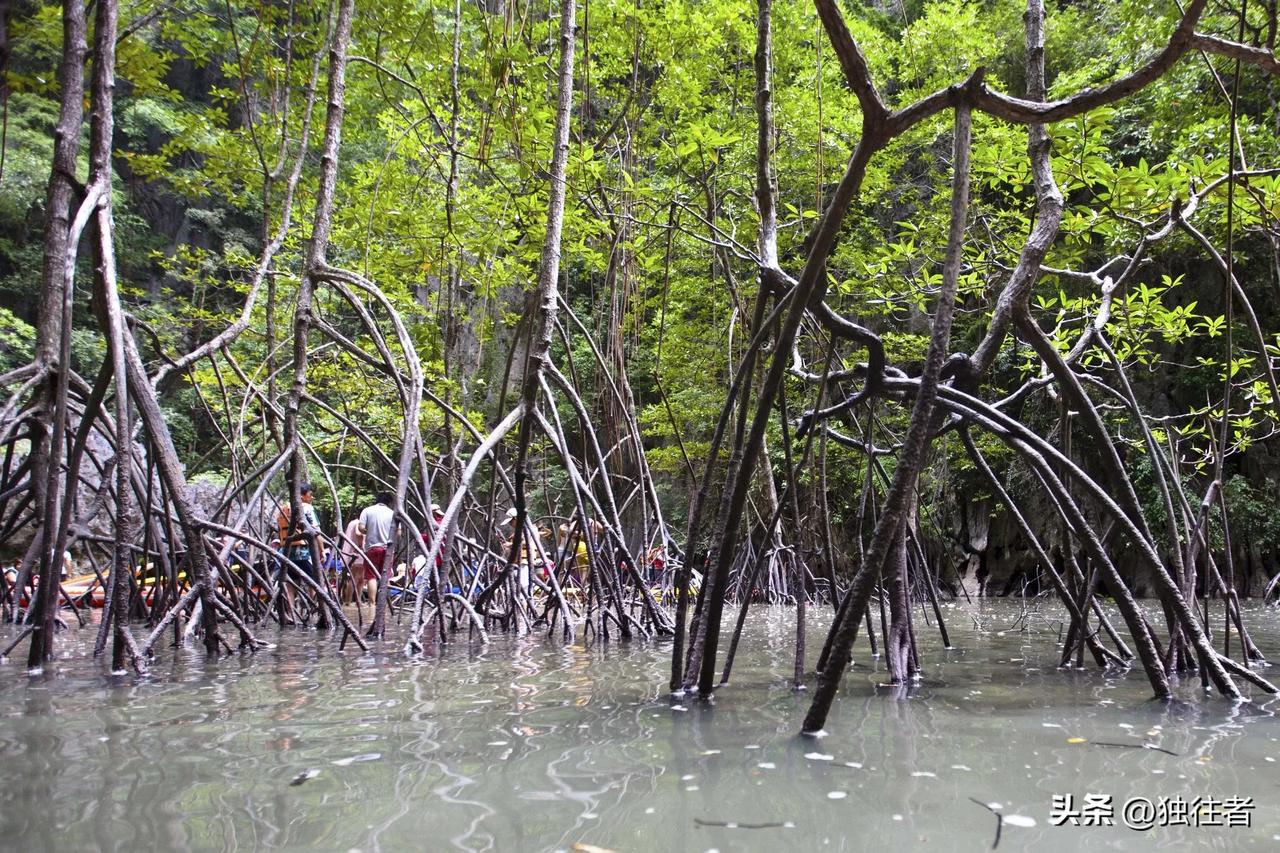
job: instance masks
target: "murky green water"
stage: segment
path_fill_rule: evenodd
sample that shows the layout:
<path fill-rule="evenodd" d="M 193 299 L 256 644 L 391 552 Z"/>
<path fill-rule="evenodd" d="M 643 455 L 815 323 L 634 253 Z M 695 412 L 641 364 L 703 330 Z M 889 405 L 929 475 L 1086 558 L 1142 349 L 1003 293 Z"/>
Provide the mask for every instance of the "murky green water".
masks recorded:
<path fill-rule="evenodd" d="M 1055 670 L 1056 620 L 1036 614 L 1021 631 L 1016 603 L 994 602 L 947 609 L 955 649 L 943 650 L 932 630 L 919 626 L 926 678 L 908 699 L 895 698 L 862 645 L 823 740 L 795 738 L 808 699 L 789 690 L 791 610 L 759 610 L 751 616 L 733 681 L 710 705 L 670 700 L 665 692 L 668 644 L 566 647 L 531 639 L 500 638 L 484 649 L 457 644 L 414 665 L 395 654 L 362 657 L 336 651 L 333 638 L 297 632 L 278 634 L 274 650 L 209 664 L 194 650 L 157 662 L 148 679 L 108 678 L 93 663 L 68 659 L 41 677 L 28 677 L 14 660 L 0 667 L 0 845 L 6 849 L 556 850 L 582 843 L 621 851 L 991 849 L 997 820 L 972 797 L 1007 814 L 999 850 L 1200 846 L 1225 850 L 1280 848 L 1280 701 L 1242 707 L 1216 700 L 1168 706 L 1149 702 L 1144 677 Z M 1169 798 L 1200 802 L 1200 822 L 1248 817 L 1252 826 L 1125 828 L 1122 807 L 1132 797 Z M 1078 810 L 1089 793 L 1112 797 L 1115 826 L 1052 826 L 1053 795 L 1072 795 Z M 1255 611 L 1250 618 L 1262 650 L 1280 661 L 1280 612 Z M 1176 754 L 1100 744 L 1157 745 Z M 817 651 L 823 626 L 814 625 L 810 648 Z M 1253 809 L 1223 803 L 1252 797 Z"/>

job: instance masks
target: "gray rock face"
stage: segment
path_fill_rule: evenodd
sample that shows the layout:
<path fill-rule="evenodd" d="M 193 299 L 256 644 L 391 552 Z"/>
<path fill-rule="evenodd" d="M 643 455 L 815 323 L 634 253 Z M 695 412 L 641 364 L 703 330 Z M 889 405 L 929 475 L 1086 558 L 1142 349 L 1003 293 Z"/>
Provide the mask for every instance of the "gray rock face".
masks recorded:
<path fill-rule="evenodd" d="M 103 481 L 114 477 L 114 447 L 98 431 L 91 431 L 80 470 L 79 486 L 76 492 L 73 519 L 88 536 L 109 538 L 114 534 L 113 519 L 107 505 L 108 496 L 103 493 Z M 226 484 L 211 478 L 198 477 L 188 483 L 188 495 L 201 518 L 213 518 L 223 503 L 227 489 Z M 0 547 L 0 560 L 7 564 L 24 556 L 35 536 L 36 523 L 31 506 L 23 510 L 19 528 Z M 248 525 L 255 536 L 265 536 L 269 542 L 274 523 L 275 511 L 271 501 L 267 500 L 250 515 Z M 237 519 L 244 510 L 244 501 L 236 500 L 214 520 L 221 522 Z M 145 459 L 145 451 L 141 444 L 134 443 L 135 460 Z M 10 466 L 15 469 L 26 456 L 22 454 L 16 456 Z M 159 494 L 158 477 L 153 492 Z M 79 549 L 73 545 L 72 552 L 75 557 Z"/>

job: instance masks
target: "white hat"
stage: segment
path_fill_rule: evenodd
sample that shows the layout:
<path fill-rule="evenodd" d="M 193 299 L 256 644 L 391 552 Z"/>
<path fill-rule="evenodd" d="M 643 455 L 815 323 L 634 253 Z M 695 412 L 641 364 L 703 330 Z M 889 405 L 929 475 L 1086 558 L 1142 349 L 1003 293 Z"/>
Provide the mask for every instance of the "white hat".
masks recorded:
<path fill-rule="evenodd" d="M 505 514 L 503 524 L 513 524 L 518 514 L 516 507 L 510 507 Z"/>

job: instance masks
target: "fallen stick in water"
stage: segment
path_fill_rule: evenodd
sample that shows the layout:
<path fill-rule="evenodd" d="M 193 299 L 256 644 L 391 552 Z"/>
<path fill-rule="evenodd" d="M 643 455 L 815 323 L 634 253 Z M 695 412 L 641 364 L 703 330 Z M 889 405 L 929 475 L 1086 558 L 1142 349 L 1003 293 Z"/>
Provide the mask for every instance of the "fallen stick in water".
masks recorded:
<path fill-rule="evenodd" d="M 1176 757 L 1180 756 L 1179 754 L 1165 748 L 1151 744 L 1146 743 L 1138 744 L 1103 742 L 1097 742 L 1095 741 L 1091 743 L 1095 746 L 1114 748 L 1120 748 L 1143 749 L 1158 751 Z"/>
<path fill-rule="evenodd" d="M 700 827 L 713 827 L 722 828 L 747 829 L 788 828 L 793 825 L 788 822 L 770 822 L 754 823 L 723 821 L 714 821 L 701 819 L 694 817 L 695 824 Z"/>
<path fill-rule="evenodd" d="M 993 808 L 988 804 L 973 797 L 969 797 L 970 800 L 987 810 L 996 817 L 997 821 L 995 837 L 992 846 L 993 850 L 997 848 L 1001 838 L 1002 830 L 1004 819 L 1002 813 Z"/>

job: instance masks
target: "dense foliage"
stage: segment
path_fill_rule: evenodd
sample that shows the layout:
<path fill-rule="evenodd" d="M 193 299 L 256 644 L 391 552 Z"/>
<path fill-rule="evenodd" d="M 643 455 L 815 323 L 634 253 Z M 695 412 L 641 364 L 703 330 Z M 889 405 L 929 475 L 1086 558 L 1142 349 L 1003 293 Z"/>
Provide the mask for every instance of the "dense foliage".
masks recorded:
<path fill-rule="evenodd" d="M 581 7 L 561 289 L 575 314 L 554 344 L 557 363 L 572 368 L 613 441 L 619 437 L 589 340 L 630 385 L 669 521 L 682 522 L 750 317 L 755 268 L 754 3 L 594 1 Z M 282 221 L 281 199 L 304 125 L 312 124 L 291 222 L 245 333 L 229 346 L 241 374 L 204 360 L 162 386 L 165 413 L 191 476 L 224 483 L 281 435 L 277 415 L 254 400 L 250 385 L 289 381 L 288 332 L 314 195 L 324 92 L 310 105 L 332 14 L 309 0 L 251 3 L 141 2 L 121 9 L 114 167 L 121 284 L 147 357 L 154 366 L 212 336 L 240 314 L 258 254 Z M 375 280 L 407 322 L 432 392 L 484 429 L 510 397 L 507 355 L 535 279 L 544 225 L 555 80 L 555 10 L 531 3 L 360 2 L 352 41 L 331 260 Z M 1102 294 L 1090 271 L 1113 276 L 1174 206 L 1219 180 L 1200 202 L 1192 223 L 1219 250 L 1225 245 L 1230 59 L 1194 53 L 1134 98 L 1052 125 L 1053 169 L 1068 208 L 1034 295 L 1035 314 L 1065 350 L 1096 314 Z M 1234 376 L 1226 499 L 1240 511 L 1241 554 L 1271 563 L 1280 535 L 1268 511 L 1280 470 L 1269 450 L 1274 402 L 1262 363 L 1277 356 L 1275 335 L 1262 352 L 1238 313 L 1228 351 L 1221 273 L 1196 238 L 1178 229 L 1148 247 L 1140 271 L 1115 297 L 1106 331 L 1157 433 L 1197 489 L 1211 473 L 1225 374 Z M 910 371 L 923 357 L 948 223 L 950 118 L 943 114 L 917 126 L 874 160 L 829 266 L 831 304 L 883 335 L 892 363 Z M 0 178 L 0 371 L 31 356 L 61 36 L 58 6 L 22 1 L 8 8 L 3 174 Z M 860 134 L 858 107 L 809 3 L 780 0 L 773 11 L 781 266 L 799 268 L 808 232 Z M 889 106 L 902 106 L 983 66 L 991 87 L 1020 94 L 1025 82 L 1019 1 L 846 3 L 845 15 Z M 1015 264 L 1034 214 L 1024 128 L 975 115 L 972 198 L 954 346 L 968 350 L 983 336 L 992 302 Z M 1173 2 L 1054 2 L 1046 43 L 1051 99 L 1131 71 L 1163 42 L 1181 14 Z M 401 412 L 391 380 L 341 347 L 326 346 L 312 354 L 308 393 L 349 417 L 395 457 Z M 1236 199 L 1234 267 L 1266 330 L 1276 328 L 1280 174 L 1250 176 Z M 389 472 L 332 412 L 312 405 L 304 424 L 306 439 L 333 478 L 318 505 L 350 512 Z M 1240 169 L 1276 162 L 1280 131 L 1273 79 L 1246 64 L 1239 90 Z M 931 496 L 961 495 L 980 510 L 989 493 L 953 438 L 922 483 L 922 513 L 943 541 L 962 523 L 951 505 Z M 827 469 L 831 513 L 839 539 L 850 542 L 867 460 L 832 442 Z M 1008 341 L 989 381 L 993 400 L 1043 369 L 1030 348 Z M 90 378 L 105 355 L 84 288 L 76 297 L 75 369 Z M 374 346 L 338 293 L 317 292 L 322 320 L 372 354 Z M 1136 471 L 1148 452 L 1125 404 L 1099 395 Z M 460 438 L 431 404 L 420 415 L 429 443 L 441 453 Z M 1060 429 L 1062 411 L 1042 395 L 1022 417 L 1047 434 Z M 1198 31 L 1233 37 L 1237 10 L 1212 4 Z M 905 408 L 882 407 L 878 441 L 889 445 L 905 425 Z M 1018 491 L 1018 465 L 993 441 L 982 445 Z M 553 471 L 537 500 L 546 509 L 565 499 L 563 476 Z M 1266 10 L 1256 3 L 1245 27 L 1253 41 L 1266 40 Z M 811 402 L 812 388 L 792 378 L 786 390 L 794 409 Z M 1096 349 L 1083 359 L 1090 371 L 1110 378 L 1108 356 Z M 773 466 L 785 471 L 778 424 L 768 440 Z M 1149 488 L 1145 506 L 1156 528 L 1163 509 Z"/>

